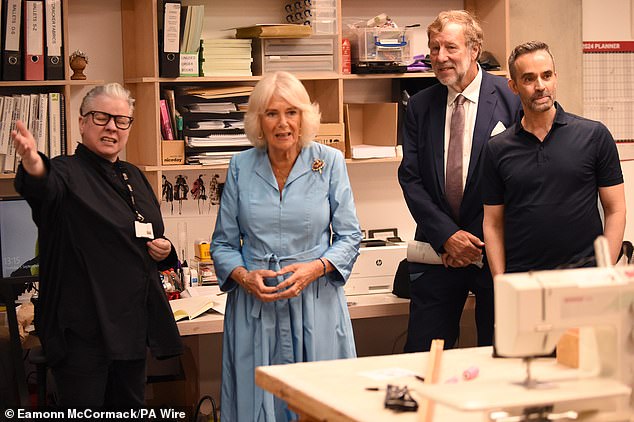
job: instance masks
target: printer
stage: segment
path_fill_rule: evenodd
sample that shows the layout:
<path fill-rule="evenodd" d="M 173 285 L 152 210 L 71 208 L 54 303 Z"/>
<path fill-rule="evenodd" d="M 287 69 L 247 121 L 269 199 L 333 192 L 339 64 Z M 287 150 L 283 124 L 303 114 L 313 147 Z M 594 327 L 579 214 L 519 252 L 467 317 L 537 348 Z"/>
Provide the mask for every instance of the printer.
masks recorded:
<path fill-rule="evenodd" d="M 402 260 L 406 258 L 407 250 L 407 242 L 383 242 L 385 246 L 364 246 L 362 242 L 360 249 L 360 254 L 353 267 L 351 275 L 344 287 L 344 291 L 346 295 L 359 295 L 385 293 L 391 293 L 395 274 L 399 264 Z"/>

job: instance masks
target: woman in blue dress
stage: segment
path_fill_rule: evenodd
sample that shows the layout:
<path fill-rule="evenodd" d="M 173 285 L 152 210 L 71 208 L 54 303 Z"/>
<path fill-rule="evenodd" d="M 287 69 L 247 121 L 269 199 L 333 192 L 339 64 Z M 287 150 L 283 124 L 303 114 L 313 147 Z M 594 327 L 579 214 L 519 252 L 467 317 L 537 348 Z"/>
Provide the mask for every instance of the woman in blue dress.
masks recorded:
<path fill-rule="evenodd" d="M 228 294 L 224 323 L 221 410 L 222 421 L 284 421 L 294 418 L 283 402 L 255 385 L 253 372 L 257 366 L 356 357 L 353 333 L 343 288 L 357 257 L 361 235 L 344 158 L 338 150 L 312 141 L 319 127 L 320 115 L 318 105 L 312 103 L 301 82 L 290 73 L 278 72 L 264 76 L 251 94 L 245 120 L 245 130 L 254 148 L 234 156 L 230 163 L 212 241 L 212 254 L 220 288 Z"/>

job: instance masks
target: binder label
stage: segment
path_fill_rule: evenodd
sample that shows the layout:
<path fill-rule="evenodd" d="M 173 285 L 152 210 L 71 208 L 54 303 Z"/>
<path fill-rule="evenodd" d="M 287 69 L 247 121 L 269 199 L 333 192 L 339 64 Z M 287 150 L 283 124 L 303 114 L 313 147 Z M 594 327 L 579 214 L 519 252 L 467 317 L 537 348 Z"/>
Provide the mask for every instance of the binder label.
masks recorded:
<path fill-rule="evenodd" d="M 46 33 L 48 56 L 61 56 L 61 47 L 62 43 L 61 34 L 61 28 L 60 24 L 61 20 L 60 11 L 60 0 L 47 0 L 46 3 L 47 10 L 46 11 Z M 55 57 L 54 65 L 60 62 L 60 57 Z"/>
<path fill-rule="evenodd" d="M 181 3 L 165 3 L 165 24 L 164 28 L 163 51 L 166 53 L 178 53 L 180 50 L 179 40 L 180 36 L 180 21 Z"/>
<path fill-rule="evenodd" d="M 20 21 L 21 17 L 20 2 L 19 0 L 9 0 L 7 15 L 7 20 L 5 44 L 5 50 L 10 51 L 20 51 Z"/>
<path fill-rule="evenodd" d="M 42 22 L 43 16 L 42 3 L 38 1 L 27 1 L 27 11 L 26 22 L 29 26 L 26 31 L 27 37 L 26 43 L 27 55 L 39 56 L 43 56 L 43 43 Z"/>

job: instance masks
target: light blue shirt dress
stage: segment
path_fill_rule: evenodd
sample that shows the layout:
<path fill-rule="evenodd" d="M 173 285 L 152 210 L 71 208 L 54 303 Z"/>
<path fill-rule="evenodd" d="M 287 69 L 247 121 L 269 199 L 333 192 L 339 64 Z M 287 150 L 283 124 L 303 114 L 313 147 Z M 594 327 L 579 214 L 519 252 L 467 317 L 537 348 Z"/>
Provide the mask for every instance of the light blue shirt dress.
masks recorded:
<path fill-rule="evenodd" d="M 221 407 L 221 421 L 285 421 L 294 417 L 283 402 L 255 385 L 254 372 L 256 366 L 356 357 L 351 321 L 343 288 L 357 257 L 361 235 L 344 158 L 340 151 L 312 142 L 302 149 L 288 177 L 280 200 L 280 193 L 266 151 L 254 148 L 234 156 L 230 163 L 212 241 L 212 254 L 220 288 L 228 293 L 224 323 Z M 292 263 L 312 261 L 320 257 L 328 259 L 336 269 L 308 285 L 298 297 L 266 303 L 257 300 L 228 276 L 237 266 L 245 266 L 248 270 L 263 269 L 277 270 Z M 266 279 L 268 285 L 279 284 L 284 278 Z M 318 171 L 317 160 L 323 160 L 325 166 Z"/>

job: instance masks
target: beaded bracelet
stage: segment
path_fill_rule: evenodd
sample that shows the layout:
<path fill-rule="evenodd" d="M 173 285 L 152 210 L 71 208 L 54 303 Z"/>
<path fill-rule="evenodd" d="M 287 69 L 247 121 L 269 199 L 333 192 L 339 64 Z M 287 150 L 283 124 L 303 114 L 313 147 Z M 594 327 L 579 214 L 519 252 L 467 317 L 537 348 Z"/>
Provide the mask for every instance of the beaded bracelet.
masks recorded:
<path fill-rule="evenodd" d="M 327 272 L 325 261 L 324 261 L 321 257 L 317 259 L 322 263 L 323 269 L 323 276 L 326 276 L 326 272 Z"/>

